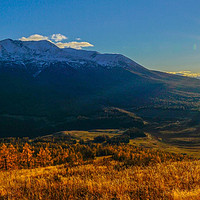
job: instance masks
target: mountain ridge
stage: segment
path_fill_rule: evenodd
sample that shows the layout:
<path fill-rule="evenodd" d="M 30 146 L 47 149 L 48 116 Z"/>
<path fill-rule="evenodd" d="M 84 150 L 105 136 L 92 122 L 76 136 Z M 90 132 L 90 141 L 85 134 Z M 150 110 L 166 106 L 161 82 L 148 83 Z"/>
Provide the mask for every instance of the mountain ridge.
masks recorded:
<path fill-rule="evenodd" d="M 66 48 L 62 49 L 58 47 L 54 44 L 46 40 L 36 41 L 22 41 L 16 40 L 6 39 L 1 41 L 0 42 L 0 60 L 15 61 L 31 60 L 50 61 L 64 61 L 73 62 L 75 58 L 75 60 L 82 60 L 95 62 L 100 65 L 106 66 L 110 66 L 109 67 L 118 65 L 121 63 L 131 64 L 136 66 L 140 66 L 142 69 L 142 66 L 136 63 L 130 59 L 120 54 L 100 54 L 99 52 L 93 51 L 79 50 L 70 48 Z"/>
<path fill-rule="evenodd" d="M 47 41 L 28 42 L 8 40 L 0 41 L 0 130 L 0 134 L 4 136 L 33 136 L 51 133 L 68 129 L 77 129 L 103 128 L 123 128 L 133 126 L 137 126 L 137 120 L 128 118 L 128 116 L 110 109 L 114 107 L 128 112 L 132 109 L 137 109 L 143 107 L 153 107 L 187 109 L 198 109 L 200 97 L 200 81 L 195 79 L 149 70 L 138 64 L 125 56 L 118 54 L 101 54 L 97 52 L 71 49 L 60 49 L 53 44 Z M 105 111 L 109 109 L 109 114 Z"/>

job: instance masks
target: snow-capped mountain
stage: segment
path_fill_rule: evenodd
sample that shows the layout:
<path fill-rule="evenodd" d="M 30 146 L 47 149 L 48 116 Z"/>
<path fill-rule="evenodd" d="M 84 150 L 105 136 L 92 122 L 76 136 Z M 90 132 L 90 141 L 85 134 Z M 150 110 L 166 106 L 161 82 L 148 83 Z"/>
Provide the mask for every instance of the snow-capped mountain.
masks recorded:
<path fill-rule="evenodd" d="M 49 41 L 22 41 L 7 39 L 0 42 L 0 130 L 1 136 L 30 136 L 50 133 L 62 130 L 82 128 L 82 129 L 101 128 L 117 128 L 135 126 L 134 119 L 130 118 L 124 118 L 113 110 L 111 116 L 106 112 L 105 108 L 114 108 L 132 109 L 155 105 L 158 106 L 187 107 L 185 108 L 197 106 L 200 99 L 200 80 L 159 72 L 148 70 L 125 56 L 118 54 L 103 54 L 93 51 L 78 50 L 69 48 L 61 49 Z"/>
<path fill-rule="evenodd" d="M 70 48 L 61 49 L 52 43 L 46 40 L 42 41 L 23 41 L 7 39 L 0 41 L 0 61 L 9 61 L 16 62 L 20 63 L 25 66 L 31 63 L 36 63 L 38 67 L 38 71 L 34 71 L 34 76 L 39 74 L 41 71 L 47 67 L 47 63 L 64 62 L 76 68 L 86 64 L 92 66 L 90 67 L 98 66 L 98 65 L 110 68 L 113 67 L 133 67 L 135 71 L 146 70 L 145 68 L 128 58 L 122 55 L 118 54 L 102 54 L 98 52 L 94 51 L 78 50 Z"/>
<path fill-rule="evenodd" d="M 51 59 L 51 56 L 56 54 L 59 52 L 59 48 L 53 44 L 47 41 L 36 41 L 38 42 L 32 41 L 21 41 L 15 40 L 8 39 L 0 41 L 0 59 L 3 60 L 8 60 L 17 61 L 21 60 L 22 61 L 25 59 L 36 59 L 40 60 Z"/>

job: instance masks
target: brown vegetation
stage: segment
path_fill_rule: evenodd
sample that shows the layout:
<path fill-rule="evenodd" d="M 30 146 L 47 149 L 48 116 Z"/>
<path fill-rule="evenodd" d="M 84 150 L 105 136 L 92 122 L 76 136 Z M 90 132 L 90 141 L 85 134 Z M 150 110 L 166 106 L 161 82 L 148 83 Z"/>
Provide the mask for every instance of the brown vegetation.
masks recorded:
<path fill-rule="evenodd" d="M 199 199 L 200 193 L 200 161 L 167 163 L 157 164 L 153 166 L 144 167 L 132 166 L 125 169 L 118 161 L 109 161 L 105 159 L 97 160 L 93 163 L 84 165 L 69 167 L 68 165 L 64 165 L 28 170 L 17 170 L 6 172 L 0 172 L 0 193 L 1 199 L 46 199 L 50 200 L 63 199 L 125 199 L 151 199 L 155 200 L 160 199 L 182 199 L 186 200 L 193 199 Z"/>
<path fill-rule="evenodd" d="M 184 200 L 188 199 L 199 199 L 200 193 L 200 162 L 193 159 L 186 155 L 169 153 L 157 150 L 148 149 L 124 144 L 119 145 L 99 144 L 82 145 L 78 144 L 70 145 L 66 144 L 46 143 L 27 144 L 2 144 L 0 156 L 1 160 L 0 183 L 0 199 L 42 199 L 46 200 L 67 199 L 100 199 L 104 200 L 109 199 L 126 199 L 144 200 L 149 199 L 153 200 L 162 199 L 180 199 Z"/>

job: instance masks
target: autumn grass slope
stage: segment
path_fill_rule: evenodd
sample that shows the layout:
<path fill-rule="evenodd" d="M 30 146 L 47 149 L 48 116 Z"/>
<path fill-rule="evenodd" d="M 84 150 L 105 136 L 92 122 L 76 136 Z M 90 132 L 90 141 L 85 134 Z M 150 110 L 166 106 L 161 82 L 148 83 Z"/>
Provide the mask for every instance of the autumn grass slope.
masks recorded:
<path fill-rule="evenodd" d="M 0 193 L 1 199 L 44 199 L 48 200 L 63 199 L 100 199 L 104 200 L 109 199 L 122 199 L 126 200 L 131 199 L 150 199 L 155 200 L 159 199 L 190 200 L 199 199 L 200 195 L 200 161 L 186 161 L 170 163 L 162 163 L 147 167 L 131 166 L 125 169 L 118 161 L 111 161 L 104 159 L 98 159 L 93 163 L 70 167 L 66 165 L 54 166 L 43 168 L 17 170 L 0 173 Z"/>
<path fill-rule="evenodd" d="M 26 200 L 42 200 L 89 199 L 100 200 L 116 199 L 127 200 L 131 199 L 138 200 L 155 200 L 159 199 L 168 200 L 198 200 L 200 196 L 200 160 L 184 154 L 172 153 L 155 149 L 140 147 L 128 144 L 91 143 L 87 144 L 83 144 L 49 143 L 40 141 L 35 143 L 15 143 L 11 144 L 5 143 L 1 144 L 0 149 L 0 199 L 5 200 L 15 199 Z"/>

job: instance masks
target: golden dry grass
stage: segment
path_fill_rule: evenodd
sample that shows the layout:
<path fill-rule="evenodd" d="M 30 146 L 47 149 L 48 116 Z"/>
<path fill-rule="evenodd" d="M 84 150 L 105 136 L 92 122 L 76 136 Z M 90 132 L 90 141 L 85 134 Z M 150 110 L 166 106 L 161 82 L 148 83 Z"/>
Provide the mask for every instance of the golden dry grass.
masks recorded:
<path fill-rule="evenodd" d="M 68 134 L 69 134 L 78 138 L 85 140 L 91 140 L 95 138 L 96 136 L 107 135 L 110 137 L 117 136 L 115 135 L 119 135 L 124 132 L 117 129 L 95 129 L 97 130 L 85 131 L 64 131 L 61 133 Z"/>
<path fill-rule="evenodd" d="M 191 156 L 199 159 L 200 157 L 200 147 L 199 145 L 193 146 L 195 145 L 187 146 L 181 146 L 177 144 L 177 145 L 172 144 L 165 142 L 162 141 L 162 138 L 158 138 L 158 139 L 151 135 L 152 134 L 146 133 L 147 137 L 143 138 L 139 138 L 131 139 L 129 143 L 135 146 L 140 146 L 146 148 L 157 149 L 172 153 L 184 153 Z M 189 136 L 187 139 L 188 140 L 190 140 Z M 179 137 L 179 141 L 181 140 Z M 195 138 L 192 139 L 195 140 Z M 198 140 L 197 137 L 196 140 Z"/>
<path fill-rule="evenodd" d="M 50 167 L 25 170 L 17 170 L 5 172 L 0 172 L 0 199 L 16 199 L 25 200 L 29 199 L 33 200 L 40 199 L 44 200 L 69 199 L 100 199 L 102 200 L 113 199 L 130 200 L 128 199 L 140 200 L 138 199 L 144 200 L 148 199 L 155 200 L 161 199 L 188 200 L 200 200 L 200 161 L 186 161 L 170 163 L 164 163 L 146 167 L 138 167 L 134 166 L 126 168 L 120 162 L 108 160 L 109 158 L 96 159 L 93 163 L 83 165 L 70 167 L 66 165 L 62 165 Z"/>

